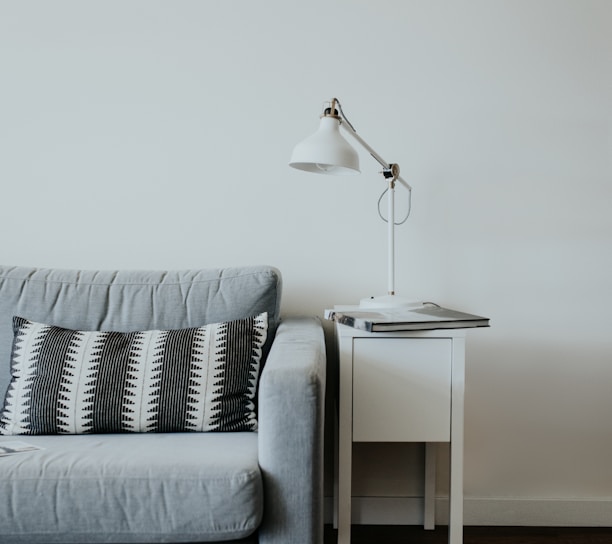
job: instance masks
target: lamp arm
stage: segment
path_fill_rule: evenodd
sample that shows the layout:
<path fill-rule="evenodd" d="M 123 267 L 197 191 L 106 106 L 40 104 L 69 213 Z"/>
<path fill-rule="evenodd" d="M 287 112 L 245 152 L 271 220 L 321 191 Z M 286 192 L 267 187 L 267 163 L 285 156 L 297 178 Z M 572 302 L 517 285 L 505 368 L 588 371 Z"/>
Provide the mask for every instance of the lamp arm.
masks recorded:
<path fill-rule="evenodd" d="M 394 166 L 386 162 L 354 129 L 348 121 L 343 116 L 344 123 L 340 123 L 340 126 L 350 134 L 384 169 L 389 170 Z M 412 191 L 412 187 L 399 175 L 399 166 L 395 165 L 398 170 L 395 180 L 401 183 L 404 187 L 410 191 Z"/>
<path fill-rule="evenodd" d="M 388 209 L 387 229 L 388 233 L 388 295 L 394 297 L 395 293 L 395 211 L 395 202 L 394 198 L 395 188 L 395 183 L 398 182 L 406 188 L 411 196 L 412 188 L 400 175 L 399 165 L 387 163 L 362 137 L 358 135 L 355 129 L 345 116 L 338 98 L 333 98 L 329 114 L 335 117 L 340 121 L 340 125 L 383 167 L 383 175 L 388 181 L 388 188 L 385 192 L 387 193 Z M 335 108 L 337 103 L 340 115 L 337 115 Z"/>

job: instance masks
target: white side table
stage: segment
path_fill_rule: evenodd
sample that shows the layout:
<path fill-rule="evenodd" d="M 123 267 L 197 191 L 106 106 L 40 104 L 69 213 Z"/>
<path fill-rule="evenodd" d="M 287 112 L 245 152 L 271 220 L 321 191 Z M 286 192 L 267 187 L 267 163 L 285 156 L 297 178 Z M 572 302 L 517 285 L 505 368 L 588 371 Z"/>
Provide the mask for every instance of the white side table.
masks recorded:
<path fill-rule="evenodd" d="M 465 330 L 459 329 L 401 332 L 365 332 L 345 325 L 335 324 L 339 353 L 339 422 L 338 467 L 334 490 L 339 544 L 351 544 L 351 502 L 352 442 L 427 442 L 425 471 L 424 528 L 434 528 L 435 500 L 435 443 L 450 441 L 449 544 L 463 544 L 463 431 L 465 356 Z"/>

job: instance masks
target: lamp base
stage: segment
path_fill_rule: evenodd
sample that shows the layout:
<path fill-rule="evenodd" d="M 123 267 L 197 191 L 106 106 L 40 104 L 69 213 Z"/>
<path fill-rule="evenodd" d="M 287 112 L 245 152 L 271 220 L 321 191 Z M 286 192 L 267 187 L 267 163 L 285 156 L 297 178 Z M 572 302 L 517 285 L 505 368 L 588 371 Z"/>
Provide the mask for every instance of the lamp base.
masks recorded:
<path fill-rule="evenodd" d="M 419 308 L 423 306 L 423 302 L 405 296 L 393 295 L 384 295 L 380 296 L 372 297 L 361 299 L 359 306 L 363 309 L 398 309 L 409 310 Z"/>

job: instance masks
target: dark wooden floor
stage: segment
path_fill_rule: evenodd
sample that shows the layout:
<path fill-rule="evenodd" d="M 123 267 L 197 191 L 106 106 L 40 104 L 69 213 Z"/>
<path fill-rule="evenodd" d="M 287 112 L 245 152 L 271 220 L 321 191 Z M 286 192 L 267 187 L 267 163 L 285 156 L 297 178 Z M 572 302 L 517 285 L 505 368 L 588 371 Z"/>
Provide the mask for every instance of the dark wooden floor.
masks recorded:
<path fill-rule="evenodd" d="M 464 544 L 612 544 L 612 528 L 551 528 L 529 527 L 464 527 Z M 422 527 L 414 526 L 353 526 L 352 533 L 352 544 L 447 544 L 448 535 L 447 527 L 438 527 L 432 531 L 425 531 Z M 336 544 L 337 532 L 330 526 L 325 526 L 325 544 Z"/>

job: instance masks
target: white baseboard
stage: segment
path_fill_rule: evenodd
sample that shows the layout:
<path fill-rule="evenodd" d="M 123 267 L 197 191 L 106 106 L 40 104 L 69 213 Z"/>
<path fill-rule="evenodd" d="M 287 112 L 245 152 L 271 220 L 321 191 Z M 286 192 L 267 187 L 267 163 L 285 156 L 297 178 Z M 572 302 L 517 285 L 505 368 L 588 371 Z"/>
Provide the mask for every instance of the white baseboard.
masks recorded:
<path fill-rule="evenodd" d="M 465 498 L 464 503 L 464 525 L 479 526 L 537 526 L 560 527 L 606 527 L 612 525 L 612 497 L 608 499 L 573 499 L 475 498 Z M 352 520 L 354 524 L 369 525 L 418 525 L 423 523 L 423 500 L 419 497 L 353 497 L 352 506 Z M 448 498 L 436 498 L 436 524 L 448 525 Z M 325 498 L 325 523 L 333 523 L 333 498 Z"/>
<path fill-rule="evenodd" d="M 612 525 L 612 499 L 498 499 L 472 498 L 464 501 L 464 525 L 531 526 L 570 527 L 603 527 Z M 447 513 L 447 500 L 444 505 L 440 504 L 440 513 Z"/>

